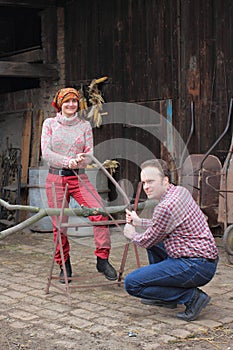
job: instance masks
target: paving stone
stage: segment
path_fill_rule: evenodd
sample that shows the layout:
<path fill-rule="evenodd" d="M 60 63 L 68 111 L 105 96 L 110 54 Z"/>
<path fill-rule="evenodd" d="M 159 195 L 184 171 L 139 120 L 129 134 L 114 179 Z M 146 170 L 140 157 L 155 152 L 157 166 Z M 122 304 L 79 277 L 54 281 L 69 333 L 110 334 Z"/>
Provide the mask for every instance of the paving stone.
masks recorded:
<path fill-rule="evenodd" d="M 20 319 L 24 321 L 28 321 L 32 320 L 36 318 L 38 318 L 38 316 L 31 313 L 26 312 L 18 309 L 12 309 L 9 313 L 9 315 L 11 318 Z"/>
<path fill-rule="evenodd" d="M 172 335 L 178 338 L 186 338 L 191 336 L 192 334 L 192 332 L 182 328 L 175 328 L 177 329 L 173 329 L 170 333 Z"/>
<path fill-rule="evenodd" d="M 161 344 L 159 343 L 155 343 L 151 344 L 145 344 L 144 349 L 145 350 L 152 350 L 161 349 Z"/>
<path fill-rule="evenodd" d="M 157 342 L 168 343 L 176 340 L 178 338 L 174 337 L 170 336 L 170 335 L 165 334 L 160 336 L 155 340 L 159 341 Z"/>
<path fill-rule="evenodd" d="M 82 333 L 82 330 L 75 328 L 73 328 L 69 326 L 65 326 L 65 327 L 58 328 L 56 331 L 56 335 L 60 336 L 63 335 L 66 337 L 69 335 L 69 337 L 75 337 L 77 334 Z"/>
<path fill-rule="evenodd" d="M 25 294 L 12 289 L 8 289 L 6 293 L 7 296 L 13 299 L 23 299 L 25 296 Z"/>
<path fill-rule="evenodd" d="M 96 323 L 88 328 L 88 332 L 95 334 L 97 333 L 102 334 L 109 334 L 113 331 L 106 326 L 103 326 L 103 324 L 99 324 L 98 321 Z"/>
<path fill-rule="evenodd" d="M 72 316 L 67 316 L 69 317 L 65 317 L 65 321 L 71 328 L 83 329 L 87 327 L 89 327 L 93 325 L 93 322 L 91 322 L 87 320 L 80 318 Z M 63 320 L 64 318 L 64 317 L 62 318 Z"/>
<path fill-rule="evenodd" d="M 196 334 L 201 334 L 206 331 L 233 322 L 233 293 L 232 289 L 233 281 L 232 266 L 228 264 L 223 252 L 220 248 L 221 258 L 218 267 L 217 273 L 213 280 L 202 289 L 212 296 L 210 303 L 196 321 L 188 323 L 176 318 L 177 311 L 184 310 L 184 305 L 172 310 L 142 305 L 139 299 L 133 298 L 125 292 L 123 284 L 118 285 L 109 283 L 105 286 L 90 288 L 70 288 L 71 302 L 70 305 L 64 288 L 60 290 L 51 285 L 49 294 L 45 294 L 48 273 L 51 263 L 52 243 L 52 234 L 35 234 L 27 236 L 28 242 L 11 244 L 11 251 L 7 253 L 7 242 L 1 252 L 4 263 L 0 267 L 0 274 L 4 276 L 4 285 L 0 287 L 0 321 L 5 322 L 13 329 L 21 330 L 29 338 L 28 342 L 36 338 L 43 340 L 51 338 L 54 342 L 54 348 L 77 350 L 85 334 L 87 344 L 94 349 L 93 344 L 98 344 L 98 349 L 110 349 L 104 342 L 104 338 L 113 344 L 111 350 L 149 350 L 162 349 L 161 344 L 172 344 L 178 339 L 185 339 Z M 72 241 L 71 254 L 71 260 L 74 267 L 74 274 L 84 278 L 88 276 L 89 282 L 96 279 L 106 283 L 106 279 L 95 271 L 96 258 L 93 254 L 93 242 L 88 246 L 89 239 L 85 239 L 85 244 L 81 245 Z M 125 243 L 113 248 L 111 258 L 115 266 L 120 267 L 121 259 Z M 134 251 L 130 245 L 125 271 L 123 276 L 136 268 Z M 142 264 L 147 264 L 147 259 L 144 250 L 140 249 L 140 257 Z M 136 337 L 129 337 L 129 331 L 136 331 Z M 54 271 L 55 275 L 59 274 L 59 268 L 55 264 Z M 52 280 L 57 286 L 62 287 L 58 281 Z M 75 286 L 85 282 L 77 280 Z M 170 349 L 179 348 L 179 344 Z M 37 350 L 43 350 L 39 346 Z M 143 337 L 144 343 L 140 342 Z"/>
<path fill-rule="evenodd" d="M 14 321 L 12 323 L 12 320 L 10 324 L 12 328 L 19 329 L 23 329 L 28 327 L 28 324 L 26 322 Z"/>
<path fill-rule="evenodd" d="M 38 312 L 38 314 L 39 316 L 47 319 L 54 320 L 59 319 L 59 318 L 61 314 L 61 313 L 58 312 L 53 310 L 45 309 L 40 309 Z"/>
<path fill-rule="evenodd" d="M 70 312 L 71 315 L 74 316 L 82 318 L 89 320 L 91 320 L 97 317 L 97 316 L 96 312 L 91 312 L 84 309 L 79 308 Z"/>

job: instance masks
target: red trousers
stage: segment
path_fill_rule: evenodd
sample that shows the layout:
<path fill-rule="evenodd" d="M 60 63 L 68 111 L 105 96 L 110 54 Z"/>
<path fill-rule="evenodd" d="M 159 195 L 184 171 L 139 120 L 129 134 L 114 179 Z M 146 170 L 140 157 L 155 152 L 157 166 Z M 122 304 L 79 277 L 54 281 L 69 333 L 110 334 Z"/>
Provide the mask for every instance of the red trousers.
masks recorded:
<path fill-rule="evenodd" d="M 82 181 L 79 181 L 76 176 L 62 176 L 51 174 L 49 173 L 46 180 L 46 192 L 48 201 L 48 205 L 50 208 L 54 208 L 54 198 L 52 190 L 52 183 L 54 183 L 56 198 L 56 204 L 58 208 L 61 208 L 66 184 L 68 184 L 68 188 L 65 207 L 69 208 L 69 203 L 71 195 L 80 205 L 83 205 L 87 207 L 101 207 L 102 200 L 95 188 L 89 181 L 87 174 L 80 174 Z M 104 259 L 108 258 L 111 246 L 110 237 L 110 229 L 106 226 L 93 226 L 94 236 L 94 240 L 96 248 L 95 255 Z M 64 260 L 66 261 L 70 252 L 70 246 L 67 234 L 67 229 L 62 227 L 61 232 L 62 243 L 64 255 Z M 52 217 L 54 240 L 56 243 L 57 231 L 57 217 Z M 55 260 L 60 266 L 62 263 L 60 251 L 60 246 L 58 244 L 56 251 Z M 101 215 L 91 216 L 88 218 L 92 221 L 105 221 L 109 219 Z M 62 219 L 63 224 L 68 222 L 68 216 L 64 216 Z M 98 201 L 94 198 L 98 198 Z"/>

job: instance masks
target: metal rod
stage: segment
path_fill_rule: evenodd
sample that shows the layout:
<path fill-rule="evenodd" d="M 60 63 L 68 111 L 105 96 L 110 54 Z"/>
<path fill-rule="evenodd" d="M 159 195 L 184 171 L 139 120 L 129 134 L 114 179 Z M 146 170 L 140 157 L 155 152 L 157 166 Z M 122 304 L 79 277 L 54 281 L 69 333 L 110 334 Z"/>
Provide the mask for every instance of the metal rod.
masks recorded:
<path fill-rule="evenodd" d="M 200 170 L 202 167 L 204 162 L 208 156 L 211 152 L 216 146 L 227 132 L 231 123 L 232 108 L 233 98 L 231 98 L 230 102 L 228 115 L 227 122 L 226 126 L 224 130 L 217 140 L 214 143 L 205 154 L 203 159 L 202 160 L 200 166 Z"/>

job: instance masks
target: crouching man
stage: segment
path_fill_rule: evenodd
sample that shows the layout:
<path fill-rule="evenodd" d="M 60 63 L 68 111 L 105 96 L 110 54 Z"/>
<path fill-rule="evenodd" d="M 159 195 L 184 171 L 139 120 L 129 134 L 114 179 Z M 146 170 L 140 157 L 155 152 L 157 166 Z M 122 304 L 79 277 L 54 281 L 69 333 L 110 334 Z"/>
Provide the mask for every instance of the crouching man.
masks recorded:
<path fill-rule="evenodd" d="M 160 202 L 155 208 L 151 219 L 142 219 L 133 211 L 126 210 L 126 224 L 124 230 L 124 235 L 138 246 L 146 248 L 150 265 L 139 268 L 127 275 L 125 279 L 125 289 L 130 295 L 141 298 L 141 302 L 145 304 L 176 308 L 178 303 L 187 306 L 184 312 L 177 313 L 176 317 L 182 320 L 189 321 L 195 320 L 210 301 L 210 297 L 198 287 L 205 285 L 214 277 L 218 262 L 218 251 L 214 239 L 204 215 L 187 189 L 181 186 L 175 186 L 170 181 L 170 174 L 166 161 L 154 159 L 144 162 L 141 166 L 141 180 L 148 199 L 156 199 Z M 137 226 L 146 229 L 143 233 L 137 232 Z"/>

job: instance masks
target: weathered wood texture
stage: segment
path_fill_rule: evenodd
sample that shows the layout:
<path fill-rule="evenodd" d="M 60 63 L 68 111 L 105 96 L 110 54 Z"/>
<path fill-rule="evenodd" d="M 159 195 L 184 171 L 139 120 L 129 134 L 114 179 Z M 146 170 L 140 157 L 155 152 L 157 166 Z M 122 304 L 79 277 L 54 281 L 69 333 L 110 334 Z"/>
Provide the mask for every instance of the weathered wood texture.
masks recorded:
<path fill-rule="evenodd" d="M 44 63 L 57 63 L 57 19 L 53 12 L 56 11 L 52 8 L 50 8 L 43 11 L 43 15 L 41 17 L 41 30 L 42 34 L 41 38 L 43 50 L 43 55 Z"/>
<path fill-rule="evenodd" d="M 39 79 L 53 80 L 58 78 L 57 65 L 46 65 L 48 64 L 57 64 L 57 49 L 56 42 L 57 34 L 56 7 L 47 8 L 40 12 L 40 9 L 27 7 L 25 1 L 25 7 L 16 6 L 16 2 L 12 2 L 12 6 L 1 6 L 2 3 L 0 2 L 0 68 L 0 92 L 3 93 L 10 91 L 22 90 L 39 87 Z M 41 35 L 41 27 L 43 31 Z"/>
<path fill-rule="evenodd" d="M 0 61 L 0 77 L 13 77 L 34 78 L 43 78 L 58 79 L 58 71 L 56 65 L 48 64 L 36 63 L 18 62 L 4 61 Z"/>
<path fill-rule="evenodd" d="M 42 126 L 44 118 L 44 115 L 42 110 L 39 110 L 36 116 L 35 121 L 34 132 L 32 136 L 32 148 L 30 160 L 30 167 L 38 167 L 40 160 L 41 147 L 40 144 L 41 138 Z"/>
<path fill-rule="evenodd" d="M 28 104 L 28 111 L 26 111 L 24 118 L 24 125 L 22 133 L 22 141 L 21 148 L 22 152 L 21 161 L 22 168 L 21 177 L 21 181 L 23 184 L 27 184 L 28 180 L 28 172 L 30 153 L 30 144 L 31 138 L 32 114 L 33 116 L 32 110 L 32 106 Z"/>
<path fill-rule="evenodd" d="M 38 0 L 34 1 L 30 0 L 18 1 L 5 0 L 1 0 L 0 2 L 0 6 L 16 6 L 20 7 L 39 8 L 43 8 L 52 7 L 56 6 L 57 1 L 55 0 Z"/>
<path fill-rule="evenodd" d="M 113 102 L 118 101 L 123 102 L 138 103 L 159 112 L 162 104 L 169 98 L 177 100 L 177 81 L 178 77 L 177 66 L 178 51 L 177 47 L 176 22 L 177 15 L 175 6 L 169 1 L 140 0 L 128 1 L 123 0 L 105 1 L 92 1 L 88 0 L 84 2 L 75 2 L 65 5 L 66 23 L 65 39 L 66 51 L 66 69 L 67 83 L 79 87 L 81 83 L 88 84 L 91 79 L 106 75 L 110 78 L 102 87 L 103 95 L 106 102 Z M 98 144 L 109 138 L 131 139 L 140 145 L 147 147 L 156 157 L 160 157 L 160 142 L 138 125 L 137 129 L 133 127 L 129 128 L 124 125 L 108 124 L 94 131 L 95 143 Z M 121 164 L 116 175 L 122 178 L 130 178 L 132 182 L 138 181 L 140 157 L 132 162 L 124 159 L 124 154 L 117 154 L 117 145 L 113 143 L 108 148 L 112 155 L 116 155 Z M 140 119 L 142 124 L 147 124 L 146 115 Z M 140 152 L 140 147 L 135 147 L 135 153 Z M 154 126 L 150 125 L 152 131 Z"/>
<path fill-rule="evenodd" d="M 99 129 L 94 130 L 96 148 L 107 140 L 124 138 L 135 142 L 134 152 L 139 158 L 126 158 L 117 143 L 109 143 L 105 149 L 110 158 L 117 159 L 122 163 L 116 174 L 119 178 L 126 178 L 135 183 L 138 179 L 141 150 L 140 145 L 144 146 L 156 156 L 171 160 L 174 156 L 177 143 L 181 153 L 182 147 L 179 143 L 179 136 L 186 142 L 189 134 L 191 122 L 190 103 L 194 100 L 195 128 L 189 144 L 189 153 L 205 153 L 225 129 L 229 101 L 233 94 L 233 25 L 233 0 L 111 0 L 71 0 L 56 3 L 57 7 L 64 4 L 65 18 L 65 26 L 64 30 L 66 83 L 79 88 L 82 82 L 85 89 L 92 79 L 107 75 L 110 79 L 100 87 L 105 101 L 114 102 L 137 103 L 160 113 L 179 130 L 176 135 L 172 135 L 166 125 L 161 125 L 161 137 L 155 137 L 144 127 L 129 125 L 130 119 L 120 124 L 108 122 Z M 20 1 L 21 8 L 14 7 L 13 1 L 0 2 L 11 6 L 2 7 L 0 26 L 2 35 L 1 55 L 31 46 L 43 44 L 43 60 L 45 64 L 57 63 L 57 21 L 55 9 L 51 7 L 55 2 L 47 1 L 48 8 L 43 11 L 40 23 L 36 10 L 30 7 L 29 1 Z M 0 78 L 4 90 L 12 79 L 17 89 L 18 80 L 8 77 L 16 73 L 16 61 L 6 63 L 3 71 L 7 71 L 8 78 Z M 213 151 L 223 162 L 231 140 L 231 130 Z M 23 76 L 45 77 L 48 71 L 36 75 L 32 68 L 37 68 L 34 64 L 25 63 L 21 67 Z M 140 122 L 144 126 L 148 121 L 147 114 L 143 113 Z M 37 5 L 46 6 L 45 1 L 35 1 Z M 33 79 L 24 78 L 25 85 Z M 38 35 L 41 24 L 43 36 Z M 151 123 L 151 132 L 157 127 Z M 100 146 L 99 154 L 105 155 Z M 16 11 L 13 20 L 11 11 Z M 103 118 L 110 121 L 110 115 Z M 29 32 L 26 28 L 33 28 Z"/>
<path fill-rule="evenodd" d="M 170 1 L 139 0 L 129 1 L 121 0 L 105 1 L 88 1 L 82 2 L 76 1 L 66 7 L 66 26 L 65 39 L 67 57 L 66 64 L 68 83 L 75 83 L 106 75 L 110 77 L 110 82 L 106 89 L 105 94 L 108 101 L 121 101 L 134 102 L 156 100 L 177 96 L 176 90 L 177 72 L 176 64 L 177 60 L 176 25 L 176 9 Z"/>
<path fill-rule="evenodd" d="M 194 100 L 195 122 L 195 129 L 189 145 L 189 153 L 205 153 L 225 129 L 229 100 L 233 94 L 232 69 L 233 45 L 232 41 L 233 33 L 233 4 L 231 0 L 198 0 L 194 1 L 180 0 L 175 1 L 163 0 L 111 0 L 98 0 L 94 1 L 86 0 L 85 2 L 75 1 L 65 4 L 66 24 L 65 32 L 67 84 L 71 84 L 78 87 L 82 83 L 88 83 L 91 79 L 105 75 L 110 76 L 108 81 L 102 88 L 106 102 L 119 101 L 141 103 L 146 105 L 152 102 L 153 108 L 158 111 L 158 101 L 172 99 L 172 122 L 177 128 L 183 140 L 187 140 L 190 129 L 191 118 L 190 113 L 190 103 Z M 124 135 L 123 130 L 117 130 L 109 125 L 106 131 L 95 130 L 95 139 L 97 143 L 104 139 L 108 135 Z M 221 159 L 225 157 L 229 144 L 230 132 L 214 151 Z M 146 136 L 141 136 L 139 142 L 149 142 L 157 157 L 161 152 L 156 143 L 148 141 Z M 131 138 L 137 137 L 135 132 L 132 128 L 129 133 Z"/>
<path fill-rule="evenodd" d="M 19 52 L 11 54 L 13 55 L 8 56 L 9 54 L 5 56 L 0 58 L 1 61 L 6 61 L 25 62 L 38 62 L 43 60 L 43 56 L 42 49 L 41 49 L 37 47 L 33 47 L 33 48 L 26 50 L 21 50 L 24 52 Z"/>
<path fill-rule="evenodd" d="M 222 1 L 218 0 L 196 1 L 188 1 L 182 0 L 180 3 L 180 71 L 179 69 L 180 81 L 179 95 L 180 97 L 180 117 L 177 125 L 182 135 L 186 136 L 190 127 L 189 108 L 188 101 L 193 100 L 195 105 L 195 132 L 190 143 L 190 151 L 193 153 L 205 153 L 209 148 L 218 138 L 224 129 L 227 121 L 227 115 L 230 99 L 233 94 L 233 29 L 233 2 L 229 0 Z M 216 148 L 214 153 L 221 159 L 225 157 L 230 144 L 230 132 Z"/>

